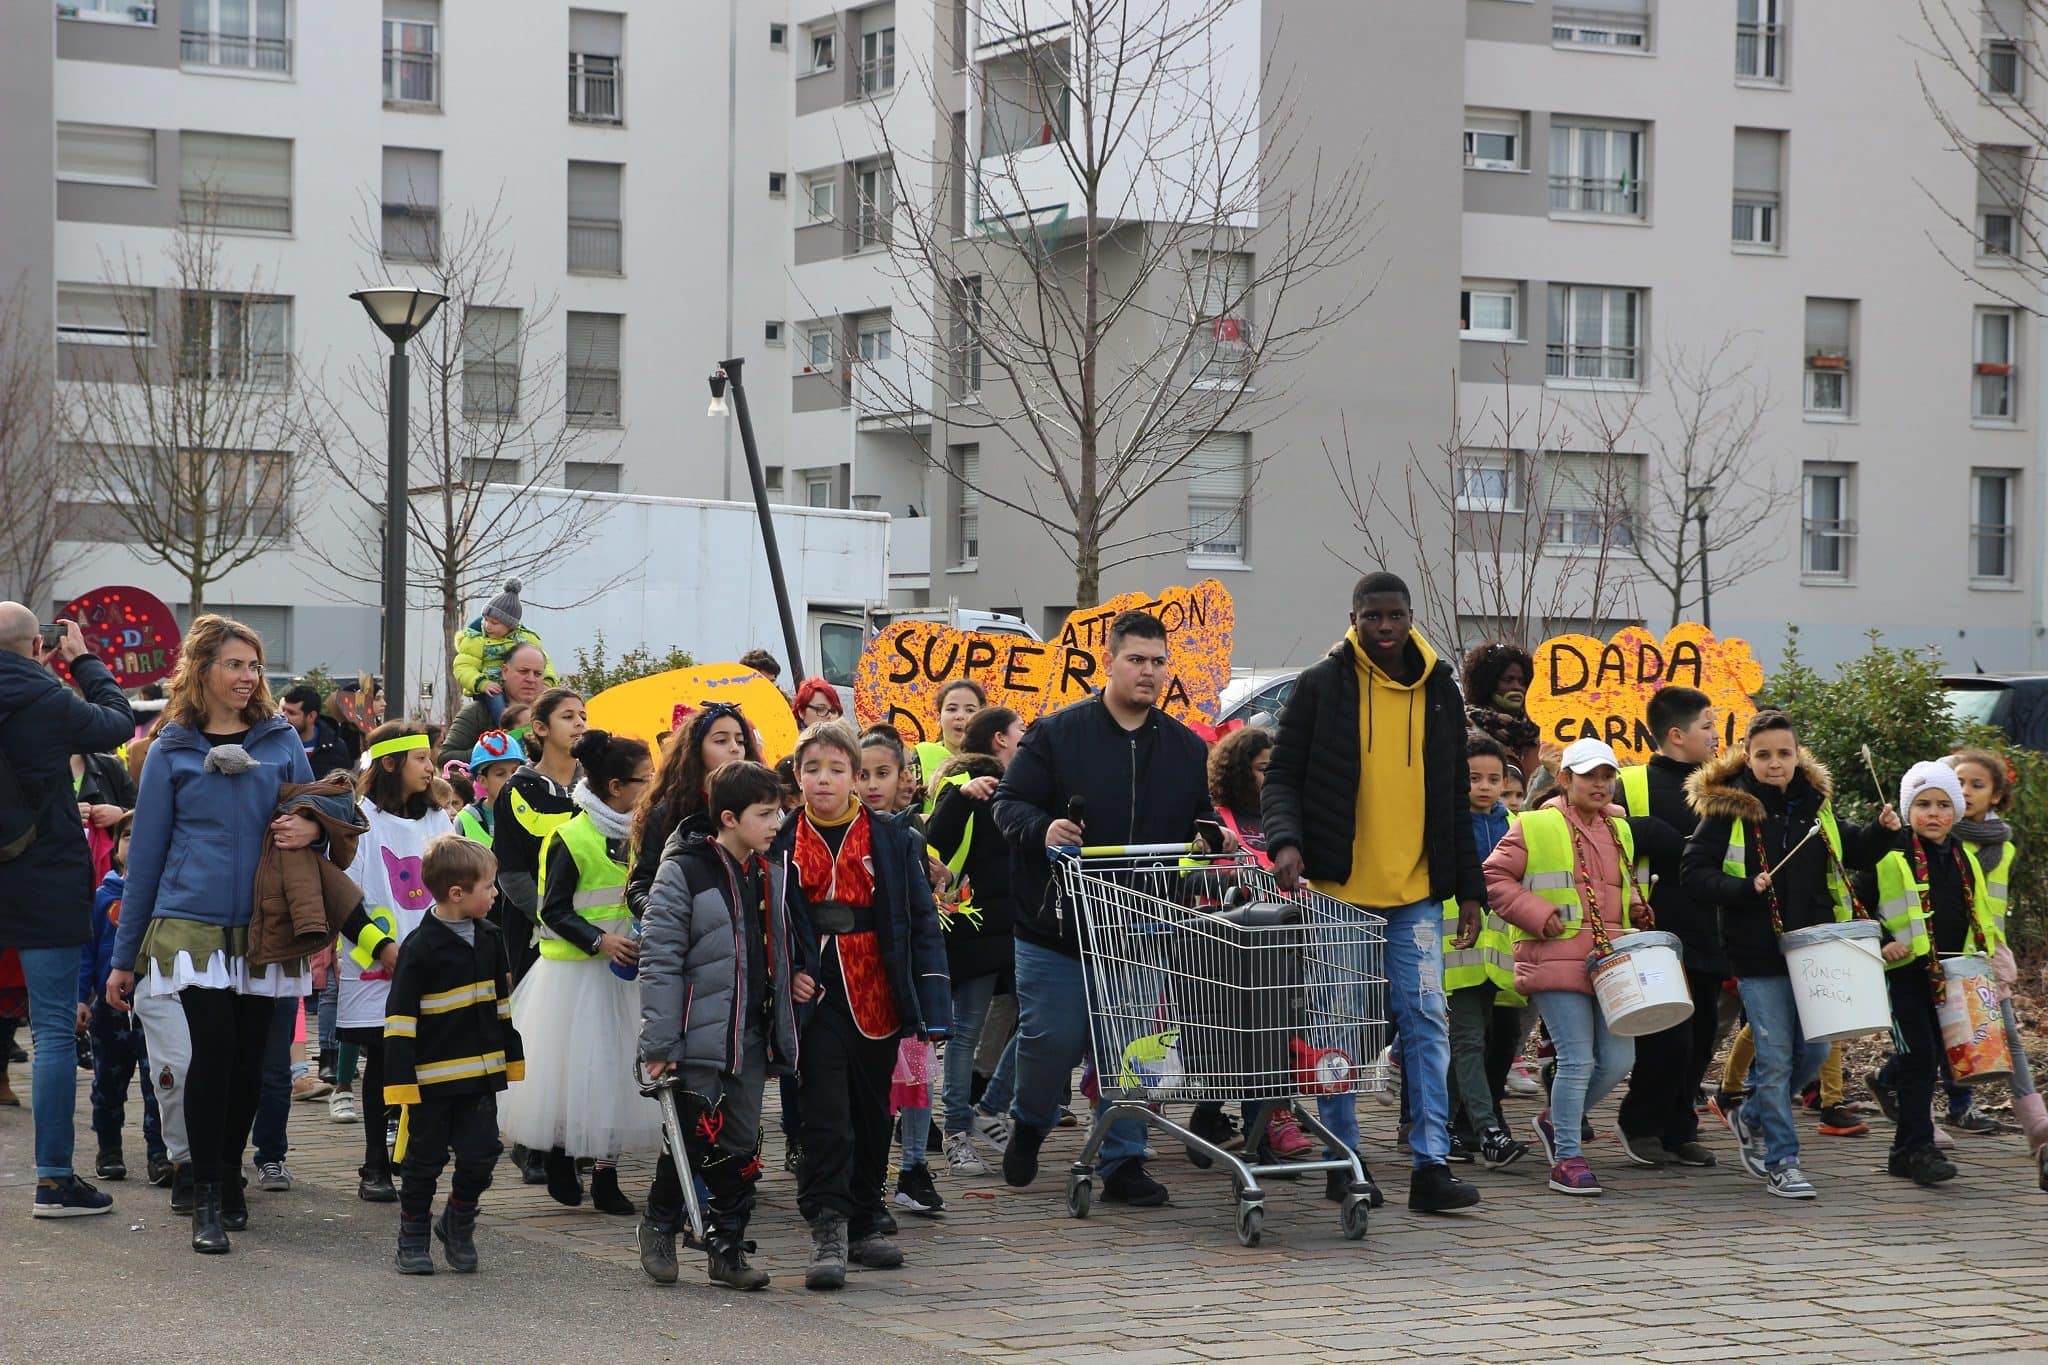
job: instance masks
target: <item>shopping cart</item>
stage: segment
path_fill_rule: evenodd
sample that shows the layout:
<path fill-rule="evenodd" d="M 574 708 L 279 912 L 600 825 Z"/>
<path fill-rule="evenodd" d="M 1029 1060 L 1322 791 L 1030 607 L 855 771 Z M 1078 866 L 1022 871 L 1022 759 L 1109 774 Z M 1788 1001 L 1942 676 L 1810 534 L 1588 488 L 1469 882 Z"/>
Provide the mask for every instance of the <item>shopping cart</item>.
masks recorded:
<path fill-rule="evenodd" d="M 1098 1153 L 1111 1123 L 1135 1118 L 1183 1143 L 1199 1164 L 1224 1166 L 1236 1191 L 1236 1237 L 1245 1246 L 1258 1244 L 1266 1217 L 1261 1176 L 1342 1170 L 1350 1178 L 1340 1217 L 1345 1238 L 1362 1239 L 1367 1230 L 1369 1188 L 1360 1161 L 1323 1125 L 1308 1098 L 1384 1090 L 1388 1081 L 1378 1063 L 1386 1033 L 1385 920 L 1306 888 L 1285 894 L 1249 854 L 1210 855 L 1196 844 L 1054 849 L 1065 912 L 1077 915 L 1096 1068 L 1105 1102 L 1066 1182 L 1068 1210 L 1076 1218 L 1089 1215 Z M 1160 1104 L 1214 1102 L 1258 1104 L 1245 1133 L 1243 1156 L 1226 1151 L 1158 1112 Z M 1274 1110 L 1283 1105 L 1338 1158 L 1262 1165 L 1249 1158 L 1259 1150 Z"/>

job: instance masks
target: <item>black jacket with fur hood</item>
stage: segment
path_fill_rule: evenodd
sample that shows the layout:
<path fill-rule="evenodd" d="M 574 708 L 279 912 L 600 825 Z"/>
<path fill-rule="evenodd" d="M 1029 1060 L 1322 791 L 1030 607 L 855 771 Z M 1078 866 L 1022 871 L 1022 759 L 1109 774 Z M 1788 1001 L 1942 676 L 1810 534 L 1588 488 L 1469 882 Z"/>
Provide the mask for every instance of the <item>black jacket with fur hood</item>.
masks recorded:
<path fill-rule="evenodd" d="M 1736 976 L 1782 976 L 1788 973 L 1772 922 L 1768 898 L 1754 890 L 1754 879 L 1763 868 L 1758 838 L 1770 860 L 1783 926 L 1789 931 L 1835 920 L 1828 884 L 1825 837 L 1817 835 L 1787 862 L 1784 855 L 1803 840 L 1832 796 L 1831 773 L 1802 745 L 1792 781 L 1782 793 L 1755 780 L 1748 770 L 1746 751 L 1735 747 L 1695 771 L 1685 785 L 1688 802 L 1701 818 L 1682 858 L 1683 886 L 1700 900 L 1717 906 L 1723 946 Z M 1883 853 L 1888 837 L 1880 825 L 1861 827 L 1839 820 L 1846 872 L 1869 866 Z M 1745 876 L 1739 880 L 1722 869 L 1734 821 L 1745 824 Z"/>

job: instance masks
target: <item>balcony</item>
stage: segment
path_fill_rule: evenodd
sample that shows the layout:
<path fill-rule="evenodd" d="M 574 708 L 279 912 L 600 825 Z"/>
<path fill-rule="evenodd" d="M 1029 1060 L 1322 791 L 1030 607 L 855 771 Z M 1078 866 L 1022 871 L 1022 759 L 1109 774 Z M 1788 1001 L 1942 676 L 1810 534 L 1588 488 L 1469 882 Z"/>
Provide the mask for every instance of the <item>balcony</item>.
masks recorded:
<path fill-rule="evenodd" d="M 224 385 L 239 385 L 263 389 L 283 389 L 289 381 L 291 372 L 291 355 L 283 351 L 258 351 L 187 346 L 180 349 L 178 371 L 181 379 Z"/>
<path fill-rule="evenodd" d="M 1555 342 L 1549 342 L 1546 353 L 1546 375 L 1553 379 L 1633 382 L 1639 377 L 1639 348 L 1632 346 L 1616 346 Z"/>
<path fill-rule="evenodd" d="M 181 34 L 181 63 L 190 66 L 203 66 L 287 76 L 292 71 L 292 41 L 282 37 L 258 37 L 183 30 Z"/>

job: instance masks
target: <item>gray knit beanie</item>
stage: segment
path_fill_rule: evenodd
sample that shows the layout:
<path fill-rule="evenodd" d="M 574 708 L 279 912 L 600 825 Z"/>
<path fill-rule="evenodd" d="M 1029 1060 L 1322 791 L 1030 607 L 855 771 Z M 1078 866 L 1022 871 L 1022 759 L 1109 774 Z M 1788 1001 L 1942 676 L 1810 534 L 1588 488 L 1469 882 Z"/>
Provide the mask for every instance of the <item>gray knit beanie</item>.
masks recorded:
<path fill-rule="evenodd" d="M 496 620 L 514 629 L 520 628 L 523 612 L 519 596 L 523 586 L 519 579 L 514 578 L 507 581 L 502 592 L 491 600 L 482 613 L 484 617 Z"/>

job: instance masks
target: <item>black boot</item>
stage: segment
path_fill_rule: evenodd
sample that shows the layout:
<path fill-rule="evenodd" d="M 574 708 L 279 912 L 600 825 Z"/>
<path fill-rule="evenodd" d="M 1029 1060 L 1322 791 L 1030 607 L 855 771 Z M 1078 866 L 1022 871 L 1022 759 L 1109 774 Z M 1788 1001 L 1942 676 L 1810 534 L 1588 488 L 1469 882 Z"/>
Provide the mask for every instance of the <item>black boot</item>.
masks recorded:
<path fill-rule="evenodd" d="M 548 1194 L 557 1202 L 570 1207 L 582 1205 L 584 1192 L 576 1172 L 574 1160 L 559 1149 L 552 1149 L 544 1155 L 544 1164 Z"/>
<path fill-rule="evenodd" d="M 749 1264 L 747 1254 L 755 1249 L 752 1242 L 744 1240 L 744 1228 L 730 1229 L 715 1226 L 708 1231 L 707 1262 L 708 1279 L 712 1282 L 747 1291 L 764 1289 L 770 1284 L 770 1278 L 767 1273 Z"/>
<path fill-rule="evenodd" d="M 458 1201 L 451 1197 L 433 1226 L 434 1235 L 441 1241 L 446 1262 L 450 1270 L 461 1273 L 474 1273 L 479 1263 L 473 1239 L 478 1213 L 478 1204 L 473 1201 Z"/>
<path fill-rule="evenodd" d="M 194 1212 L 193 1181 L 190 1162 L 173 1164 L 170 1185 L 171 1192 L 170 1201 L 171 1212 L 175 1215 L 188 1215 Z"/>
<path fill-rule="evenodd" d="M 394 1265 L 399 1273 L 409 1275 L 432 1275 L 435 1269 L 430 1252 L 430 1226 L 426 1217 L 415 1220 L 401 1216 Z"/>
<path fill-rule="evenodd" d="M 397 1203 L 399 1196 L 388 1169 L 365 1168 L 359 1168 L 358 1198 L 365 1202 L 380 1203 Z"/>
<path fill-rule="evenodd" d="M 228 1232 L 244 1231 L 248 1226 L 248 1213 L 245 1178 L 238 1168 L 219 1183 L 219 1205 L 222 1228 Z"/>
<path fill-rule="evenodd" d="M 659 1211 L 650 1203 L 647 1213 L 638 1226 L 637 1239 L 643 1271 L 657 1284 L 671 1285 L 677 1282 L 679 1274 L 676 1245 L 678 1214 Z"/>
<path fill-rule="evenodd" d="M 639 1211 L 636 1205 L 622 1193 L 619 1187 L 616 1168 L 607 1166 L 594 1169 L 590 1184 L 590 1196 L 592 1205 L 598 1212 L 618 1216 L 635 1216 Z"/>
<path fill-rule="evenodd" d="M 192 1209 L 192 1229 L 191 1246 L 194 1251 L 203 1254 L 222 1254 L 231 1251 L 229 1239 L 223 1228 L 219 1187 L 215 1183 L 195 1183 L 191 1185 Z"/>

